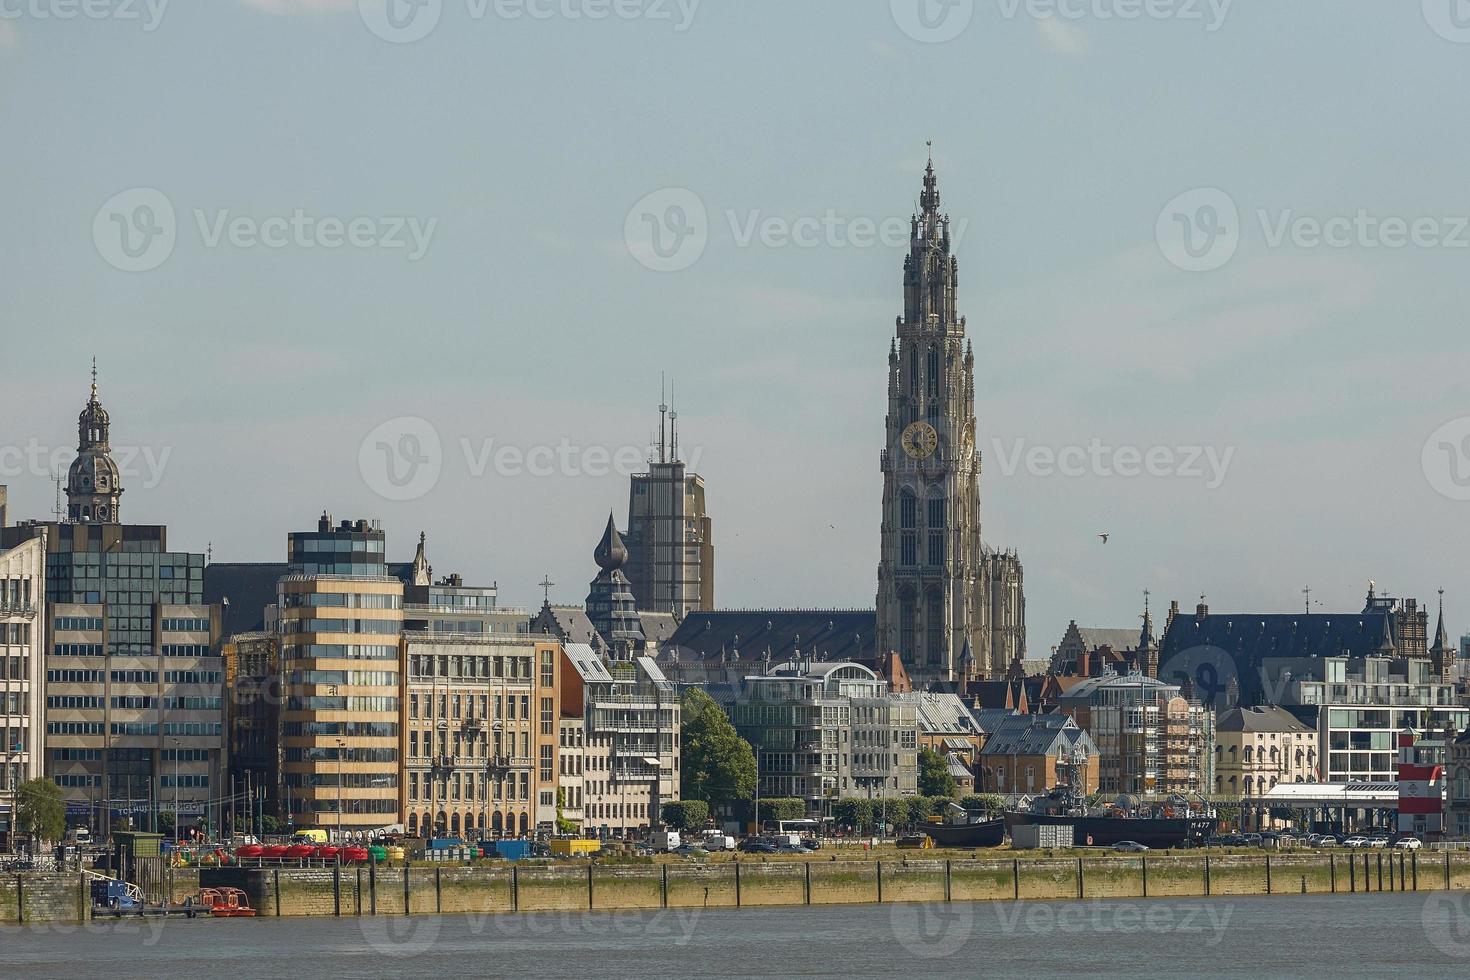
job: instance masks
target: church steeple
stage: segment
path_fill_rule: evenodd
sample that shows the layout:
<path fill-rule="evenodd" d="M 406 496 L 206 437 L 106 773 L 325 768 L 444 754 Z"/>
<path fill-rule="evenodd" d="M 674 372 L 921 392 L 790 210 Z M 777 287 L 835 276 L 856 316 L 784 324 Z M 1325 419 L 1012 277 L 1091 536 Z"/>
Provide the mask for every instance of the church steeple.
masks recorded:
<path fill-rule="evenodd" d="M 66 488 L 68 499 L 68 519 L 77 522 L 120 523 L 120 496 L 122 492 L 119 469 L 110 454 L 110 417 L 99 401 L 96 361 L 93 357 L 90 396 L 78 419 L 78 454 L 70 466 Z"/>
<path fill-rule="evenodd" d="M 635 650 L 643 644 L 644 636 L 631 584 L 622 570 L 629 556 L 611 513 L 602 537 L 594 552 L 594 558 L 600 570 L 590 585 L 586 606 L 588 618 L 609 649 L 614 660 L 631 660 Z"/>
<path fill-rule="evenodd" d="M 412 585 L 417 586 L 427 586 L 432 584 L 432 569 L 426 558 L 426 533 L 421 531 L 416 553 L 412 565 Z"/>

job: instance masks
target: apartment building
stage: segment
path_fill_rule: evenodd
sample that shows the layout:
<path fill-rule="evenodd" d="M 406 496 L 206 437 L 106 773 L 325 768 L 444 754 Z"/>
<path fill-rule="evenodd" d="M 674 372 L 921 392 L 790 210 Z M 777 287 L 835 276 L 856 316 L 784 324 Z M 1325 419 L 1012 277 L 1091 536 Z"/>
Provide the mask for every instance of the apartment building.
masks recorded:
<path fill-rule="evenodd" d="M 44 746 L 43 723 L 44 640 L 46 619 L 45 590 L 45 544 L 43 535 L 0 553 L 0 828 L 9 840 L 15 790 L 23 781 L 43 775 Z"/>
<path fill-rule="evenodd" d="M 358 834 L 400 825 L 403 582 L 388 574 L 384 558 L 384 532 L 366 519 L 333 525 L 331 517 L 323 513 L 316 530 L 288 534 L 288 572 L 278 583 L 280 661 L 286 695 L 281 714 L 282 769 L 287 823 L 294 827 L 316 827 L 343 834 Z"/>

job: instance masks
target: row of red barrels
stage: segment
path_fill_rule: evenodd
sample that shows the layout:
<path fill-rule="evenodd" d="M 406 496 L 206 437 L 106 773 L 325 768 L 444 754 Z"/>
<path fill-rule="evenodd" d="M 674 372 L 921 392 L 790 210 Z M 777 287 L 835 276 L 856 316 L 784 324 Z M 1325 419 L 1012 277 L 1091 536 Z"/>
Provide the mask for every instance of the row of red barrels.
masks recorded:
<path fill-rule="evenodd" d="M 264 859 L 313 860 L 348 863 L 384 862 L 388 859 L 387 849 L 378 846 L 374 847 L 296 844 L 292 845 L 242 845 L 234 850 L 234 856 L 238 859 Z"/>

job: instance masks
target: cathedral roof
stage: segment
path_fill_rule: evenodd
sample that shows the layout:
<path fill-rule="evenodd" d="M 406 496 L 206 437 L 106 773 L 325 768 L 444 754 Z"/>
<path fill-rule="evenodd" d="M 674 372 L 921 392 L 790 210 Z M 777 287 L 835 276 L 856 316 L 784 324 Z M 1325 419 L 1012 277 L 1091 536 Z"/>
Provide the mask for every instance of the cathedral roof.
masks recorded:
<path fill-rule="evenodd" d="M 664 645 L 678 647 L 681 659 L 718 659 L 727 655 L 748 662 L 763 659 L 768 650 L 772 661 L 787 661 L 799 647 L 802 655 L 825 661 L 850 661 L 872 666 L 876 661 L 876 613 L 872 610 L 792 610 L 759 609 L 691 611 Z"/>
<path fill-rule="evenodd" d="M 627 562 L 629 554 L 616 528 L 614 516 L 610 513 L 604 534 L 594 552 L 594 561 L 604 571 L 615 571 L 622 568 Z"/>

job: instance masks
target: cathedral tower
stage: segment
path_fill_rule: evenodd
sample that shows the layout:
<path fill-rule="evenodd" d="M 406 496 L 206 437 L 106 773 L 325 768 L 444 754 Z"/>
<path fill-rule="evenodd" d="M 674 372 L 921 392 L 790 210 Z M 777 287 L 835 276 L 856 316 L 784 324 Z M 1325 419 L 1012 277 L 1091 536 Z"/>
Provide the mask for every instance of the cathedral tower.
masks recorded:
<path fill-rule="evenodd" d="M 940 198 L 931 157 L 925 172 L 919 212 L 911 218 L 911 249 L 904 262 L 904 305 L 889 352 L 887 441 L 880 462 L 884 483 L 877 602 L 877 628 L 881 651 L 898 651 L 916 684 L 957 683 L 973 678 L 1001 676 L 1011 661 L 1024 654 L 1024 596 L 1019 559 L 1012 552 L 993 554 L 982 544 L 979 487 L 981 458 L 976 446 L 974 407 L 974 358 L 957 305 L 958 264 L 951 252 L 950 218 L 939 211 Z"/>
<path fill-rule="evenodd" d="M 78 419 L 79 438 L 78 454 L 70 466 L 66 488 L 68 500 L 68 519 L 73 522 L 120 523 L 119 506 L 122 491 L 119 470 L 110 453 L 109 439 L 110 419 L 98 400 L 96 366 L 94 358 L 90 399 Z"/>

